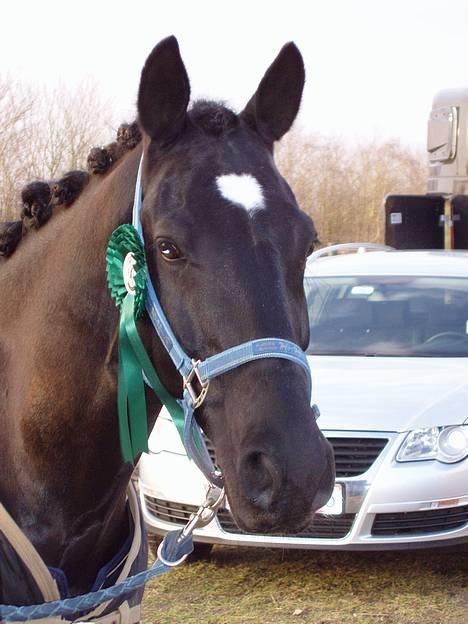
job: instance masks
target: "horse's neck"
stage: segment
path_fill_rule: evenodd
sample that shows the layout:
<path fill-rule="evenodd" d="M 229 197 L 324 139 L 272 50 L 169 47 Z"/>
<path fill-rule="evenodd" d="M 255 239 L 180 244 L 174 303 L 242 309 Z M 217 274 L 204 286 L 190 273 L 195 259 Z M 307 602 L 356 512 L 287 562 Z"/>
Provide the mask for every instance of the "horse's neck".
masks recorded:
<path fill-rule="evenodd" d="M 128 219 L 139 154 L 133 153 L 102 181 L 93 180 L 77 203 L 66 212 L 53 218 L 36 237 L 19 249 L 17 265 L 28 271 L 17 302 L 16 317 L 12 313 L 11 301 L 0 341 L 0 376 L 8 389 L 8 414 L 0 414 L 9 434 L 9 447 L 1 449 L 8 460 L 7 485 L 0 485 L 3 501 L 49 565 L 63 568 L 70 574 L 79 554 L 94 549 L 93 565 L 104 562 L 126 530 L 125 507 L 125 490 L 132 469 L 122 464 L 118 437 L 116 407 L 116 351 L 114 346 L 118 315 L 106 289 L 105 250 L 110 234 L 118 224 Z M 84 587 L 92 578 L 93 570 L 84 568 L 81 561 L 79 578 Z"/>

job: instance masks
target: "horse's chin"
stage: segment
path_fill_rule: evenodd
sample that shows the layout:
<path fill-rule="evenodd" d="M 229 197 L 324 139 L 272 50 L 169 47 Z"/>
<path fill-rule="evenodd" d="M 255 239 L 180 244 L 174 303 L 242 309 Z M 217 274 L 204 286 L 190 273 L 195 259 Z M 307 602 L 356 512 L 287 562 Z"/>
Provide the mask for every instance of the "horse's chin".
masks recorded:
<path fill-rule="evenodd" d="M 227 486 L 227 496 L 231 513 L 238 527 L 243 531 L 247 533 L 260 534 L 275 534 L 289 535 L 300 532 L 309 524 L 313 516 L 313 508 L 296 505 L 294 509 L 292 505 L 279 505 L 268 511 L 260 509 L 254 504 L 248 496 L 236 489 L 230 492 Z"/>
<path fill-rule="evenodd" d="M 289 515 L 287 517 L 281 514 L 275 514 L 260 512 L 255 509 L 251 509 L 247 506 L 240 509 L 235 510 L 234 506 L 231 506 L 231 512 L 238 527 L 243 531 L 247 533 L 258 534 L 271 534 L 292 535 L 298 533 L 311 523 L 313 512 L 293 516 Z"/>

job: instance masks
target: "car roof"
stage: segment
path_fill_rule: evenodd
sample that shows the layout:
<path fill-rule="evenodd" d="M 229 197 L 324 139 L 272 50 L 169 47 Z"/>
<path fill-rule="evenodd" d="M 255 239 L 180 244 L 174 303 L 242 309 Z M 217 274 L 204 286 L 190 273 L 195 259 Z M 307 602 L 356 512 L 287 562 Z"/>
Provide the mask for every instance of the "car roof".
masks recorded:
<path fill-rule="evenodd" d="M 442 250 L 404 251 L 391 250 L 389 251 L 366 251 L 358 253 L 345 253 L 331 256 L 311 257 L 307 263 L 305 276 L 376 276 L 387 275 L 468 277 L 468 251 L 446 251 Z"/>

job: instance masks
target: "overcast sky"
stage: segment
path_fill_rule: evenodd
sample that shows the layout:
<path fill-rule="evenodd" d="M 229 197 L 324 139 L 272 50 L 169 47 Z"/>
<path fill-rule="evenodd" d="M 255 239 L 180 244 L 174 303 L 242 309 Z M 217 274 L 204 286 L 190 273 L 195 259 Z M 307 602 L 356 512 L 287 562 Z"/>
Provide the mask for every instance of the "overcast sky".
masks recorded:
<path fill-rule="evenodd" d="M 90 77 L 97 85 L 101 95 L 114 108 L 116 121 L 132 118 L 140 71 L 146 56 L 160 39 L 170 34 L 177 35 L 191 81 L 193 97 L 207 96 L 225 100 L 239 110 L 246 103 L 269 64 L 285 41 L 294 40 L 302 51 L 306 63 L 307 81 L 299 124 L 310 132 L 344 137 L 352 141 L 392 137 L 414 146 L 424 145 L 427 119 L 434 92 L 447 87 L 468 86 L 468 0 L 285 0 L 189 1 L 175 0 L 87 1 L 67 2 L 8 0 L 1 4 L 0 75 L 8 74 L 22 81 L 54 85 L 61 82 L 72 86 Z"/>

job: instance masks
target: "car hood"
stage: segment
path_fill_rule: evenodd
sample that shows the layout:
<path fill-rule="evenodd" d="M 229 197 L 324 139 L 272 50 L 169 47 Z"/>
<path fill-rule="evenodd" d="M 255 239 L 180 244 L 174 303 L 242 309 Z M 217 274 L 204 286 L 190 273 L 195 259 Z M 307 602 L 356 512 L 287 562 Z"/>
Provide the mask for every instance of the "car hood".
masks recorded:
<path fill-rule="evenodd" d="M 462 424 L 468 417 L 468 358 L 416 358 L 382 357 L 312 356 L 308 358 L 311 369 L 313 384 L 313 402 L 319 406 L 321 416 L 318 422 L 322 430 L 401 431 L 440 425 Z"/>

